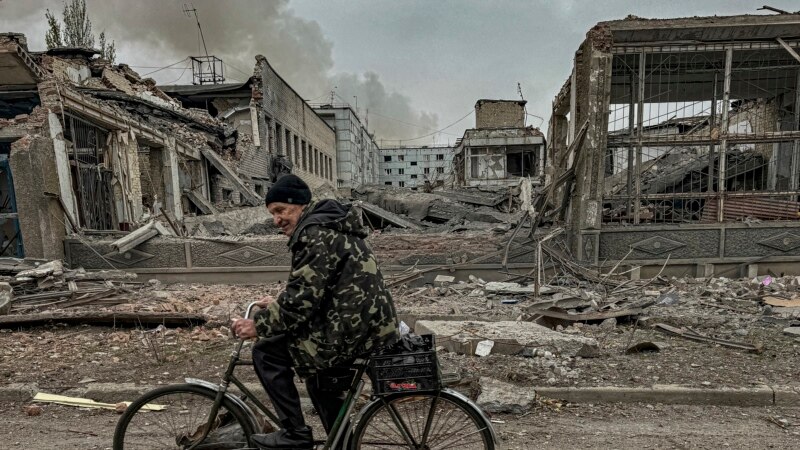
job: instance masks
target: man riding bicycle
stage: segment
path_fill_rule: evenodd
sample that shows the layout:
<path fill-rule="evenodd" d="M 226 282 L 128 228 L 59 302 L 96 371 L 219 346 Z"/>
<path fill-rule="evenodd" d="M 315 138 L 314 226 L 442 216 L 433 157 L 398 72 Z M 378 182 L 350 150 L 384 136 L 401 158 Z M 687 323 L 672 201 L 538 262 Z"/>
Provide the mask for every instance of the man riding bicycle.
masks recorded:
<path fill-rule="evenodd" d="M 326 431 L 330 431 L 344 401 L 344 391 L 321 390 L 319 380 L 331 366 L 347 366 L 355 359 L 379 347 L 391 344 L 398 339 L 397 318 L 391 295 L 385 285 L 374 255 L 364 240 L 368 233 L 359 210 L 332 200 L 323 200 L 312 204 L 310 188 L 296 175 L 284 175 L 272 186 L 266 196 L 265 203 L 275 223 L 289 239 L 288 245 L 292 254 L 291 272 L 285 289 L 275 301 L 264 301 L 265 308 L 256 313 L 253 319 L 235 319 L 232 325 L 233 332 L 242 339 L 261 337 L 253 348 L 253 361 L 256 372 L 275 408 L 281 421 L 281 429 L 273 433 L 252 436 L 254 442 L 264 449 L 313 448 L 312 430 L 305 423 L 298 393 L 293 381 L 294 373 L 305 379 L 308 393 Z"/>

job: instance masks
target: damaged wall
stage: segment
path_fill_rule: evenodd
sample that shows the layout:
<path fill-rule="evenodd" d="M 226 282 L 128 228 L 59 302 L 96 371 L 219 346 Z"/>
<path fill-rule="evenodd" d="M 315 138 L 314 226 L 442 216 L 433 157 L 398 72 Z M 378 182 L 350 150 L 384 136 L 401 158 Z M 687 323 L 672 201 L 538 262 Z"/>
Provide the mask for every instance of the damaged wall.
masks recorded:
<path fill-rule="evenodd" d="M 628 263 L 659 264 L 669 258 L 671 264 L 730 264 L 754 256 L 768 263 L 799 258 L 797 226 L 800 173 L 800 99 L 800 70 L 795 56 L 785 48 L 800 49 L 800 42 L 786 33 L 788 21 L 797 23 L 798 14 L 652 20 L 635 18 L 601 23 L 587 32 L 587 38 L 576 53 L 573 73 L 555 98 L 549 132 L 552 154 L 549 182 L 575 174 L 570 196 L 555 195 L 555 208 L 561 207 L 557 220 L 566 220 L 572 252 L 581 260 L 596 264 L 603 260 L 611 264 L 629 253 Z M 573 148 L 575 154 L 565 154 L 567 148 Z M 684 39 L 691 34 L 691 45 Z"/>
<path fill-rule="evenodd" d="M 336 180 L 336 139 L 335 132 L 271 66 L 263 56 L 259 55 L 257 59 L 256 73 L 259 79 L 255 89 L 261 91 L 253 94 L 255 99 L 260 99 L 265 129 L 268 133 L 270 155 L 287 155 L 293 164 L 293 172 L 305 180 L 313 189 L 326 182 L 330 184 Z M 290 131 L 290 140 L 286 140 L 286 130 Z"/>
<path fill-rule="evenodd" d="M 475 106 L 475 112 L 476 128 L 520 128 L 525 127 L 525 106 L 527 102 L 524 100 L 492 100 L 482 99 L 477 102 Z"/>
<path fill-rule="evenodd" d="M 63 213 L 58 201 L 44 195 L 45 192 L 60 193 L 59 177 L 55 154 L 56 149 L 49 135 L 28 135 L 11 144 L 10 162 L 11 170 L 15 174 L 14 183 L 19 221 L 25 245 L 26 256 L 47 259 L 63 259 L 63 240 L 66 235 L 66 227 Z"/>

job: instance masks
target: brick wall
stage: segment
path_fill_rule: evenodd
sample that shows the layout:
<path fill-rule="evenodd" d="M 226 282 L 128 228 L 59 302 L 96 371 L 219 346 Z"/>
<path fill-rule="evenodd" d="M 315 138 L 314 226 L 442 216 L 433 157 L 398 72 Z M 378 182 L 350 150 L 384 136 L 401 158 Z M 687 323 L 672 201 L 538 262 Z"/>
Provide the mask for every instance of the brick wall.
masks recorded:
<path fill-rule="evenodd" d="M 276 154 L 279 148 L 281 154 L 287 155 L 296 167 L 306 167 L 304 177 L 317 178 L 319 182 L 335 180 L 337 175 L 327 168 L 336 168 L 336 139 L 334 130 L 320 117 L 316 113 L 289 84 L 280 77 L 262 56 L 258 60 L 262 80 L 261 87 L 263 96 L 261 104 L 268 132 L 268 148 L 270 154 Z M 296 139 L 301 151 L 297 152 L 294 144 Z M 306 151 L 304 158 L 302 150 L 304 142 Z M 291 139 L 286 143 L 287 131 Z"/>
<path fill-rule="evenodd" d="M 475 106 L 476 118 L 476 128 L 496 128 L 519 127 L 524 127 L 525 123 L 525 118 L 524 101 L 515 101 L 499 100 L 495 101 L 489 100 L 479 100 Z"/>

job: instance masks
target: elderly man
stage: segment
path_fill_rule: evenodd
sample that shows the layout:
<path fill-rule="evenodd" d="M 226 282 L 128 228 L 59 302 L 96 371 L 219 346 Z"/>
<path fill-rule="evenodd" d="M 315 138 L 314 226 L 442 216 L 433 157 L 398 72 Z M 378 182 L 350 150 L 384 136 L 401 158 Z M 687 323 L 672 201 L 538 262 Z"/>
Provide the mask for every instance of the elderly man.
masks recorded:
<path fill-rule="evenodd" d="M 235 319 L 232 327 L 237 336 L 244 338 L 261 337 L 253 349 L 253 360 L 257 375 L 274 405 L 281 422 L 281 430 L 273 433 L 254 436 L 255 443 L 264 448 L 313 448 L 312 430 L 305 424 L 298 394 L 293 381 L 295 371 L 304 379 L 311 399 L 327 433 L 333 425 L 344 400 L 344 392 L 328 392 L 320 389 L 317 377 L 323 376 L 328 368 L 347 364 L 378 347 L 395 342 L 398 338 L 396 313 L 392 299 L 378 268 L 376 259 L 363 239 L 368 235 L 359 210 L 332 200 L 311 203 L 311 193 L 307 185 L 296 175 L 287 175 L 280 178 L 267 193 L 265 202 L 274 222 L 289 239 L 288 245 L 292 254 L 291 272 L 285 290 L 276 300 L 263 302 L 266 307 L 255 314 L 253 320 Z"/>

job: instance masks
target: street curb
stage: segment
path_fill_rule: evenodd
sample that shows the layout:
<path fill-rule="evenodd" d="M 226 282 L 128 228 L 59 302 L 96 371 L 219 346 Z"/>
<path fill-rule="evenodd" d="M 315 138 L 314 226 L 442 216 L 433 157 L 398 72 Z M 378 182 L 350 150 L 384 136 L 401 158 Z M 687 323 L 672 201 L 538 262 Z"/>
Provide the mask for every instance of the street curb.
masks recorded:
<path fill-rule="evenodd" d="M 746 388 L 698 388 L 675 385 L 654 385 L 650 387 L 620 387 L 616 386 L 596 387 L 532 387 L 539 397 L 558 399 L 574 403 L 655 403 L 685 405 L 748 406 L 792 406 L 800 404 L 800 389 L 783 386 L 773 387 L 765 385 Z M 89 384 L 57 393 L 61 395 L 89 398 L 100 402 L 115 403 L 121 401 L 131 401 L 145 392 L 164 385 L 137 385 L 133 383 L 89 383 Z M 14 383 L 0 387 L 0 402 L 29 402 L 39 390 L 36 384 Z M 259 383 L 245 383 L 246 387 L 263 399 L 265 396 Z M 308 398 L 303 386 L 297 386 L 302 398 Z M 237 388 L 232 388 L 231 392 L 238 392 Z"/>
<path fill-rule="evenodd" d="M 31 399 L 39 390 L 36 384 L 15 383 L 11 383 L 4 386 L 0 386 L 0 401 L 9 402 L 25 402 Z"/>
<path fill-rule="evenodd" d="M 776 391 L 766 385 L 749 388 L 722 388 L 716 389 L 687 387 L 676 385 L 654 385 L 650 388 L 642 387 L 583 387 L 579 388 L 565 387 L 544 387 L 536 388 L 537 394 L 543 397 L 563 400 L 573 403 L 652 403 L 690 405 L 748 406 L 767 406 L 776 404 Z"/>
<path fill-rule="evenodd" d="M 800 405 L 800 387 L 793 388 L 786 386 L 773 386 L 774 394 L 774 401 L 776 405 L 785 406 L 795 406 Z"/>

